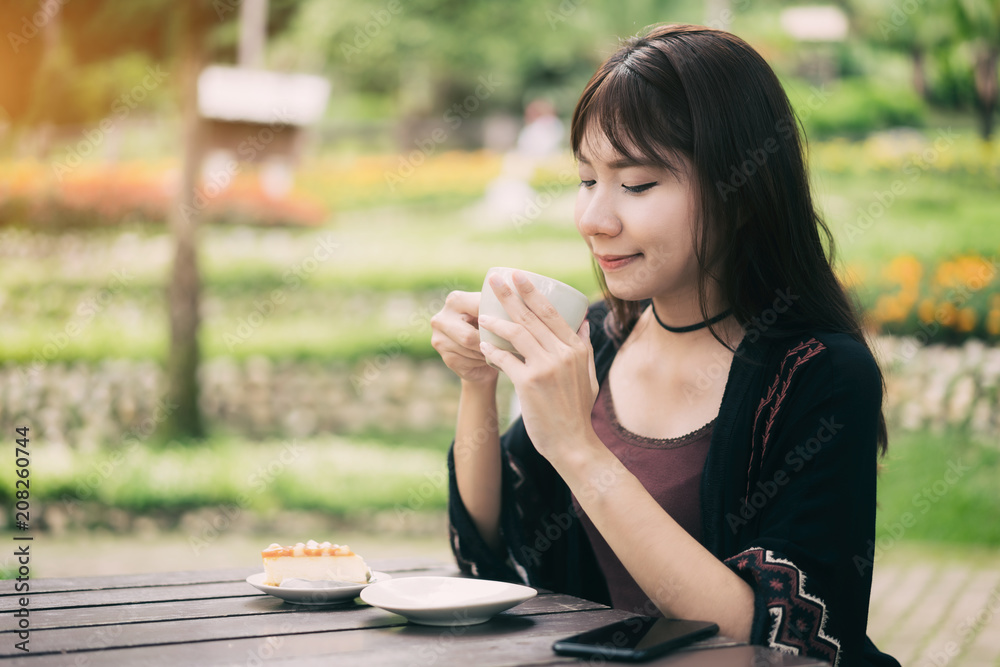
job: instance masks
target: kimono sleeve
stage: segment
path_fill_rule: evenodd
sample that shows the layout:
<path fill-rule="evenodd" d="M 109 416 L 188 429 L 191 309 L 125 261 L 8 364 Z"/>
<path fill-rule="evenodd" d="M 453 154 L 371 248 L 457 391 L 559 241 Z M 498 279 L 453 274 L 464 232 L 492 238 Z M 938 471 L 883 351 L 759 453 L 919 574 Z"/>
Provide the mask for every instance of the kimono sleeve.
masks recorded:
<path fill-rule="evenodd" d="M 473 522 L 458 492 L 454 461 L 454 442 L 449 453 L 449 524 L 451 547 L 461 570 L 473 576 L 534 585 L 540 581 L 552 585 L 548 572 L 554 560 L 563 562 L 570 518 L 565 512 L 551 509 L 559 506 L 560 491 L 566 488 L 552 467 L 535 449 L 526 432 L 522 421 L 519 417 L 501 437 L 501 499 L 500 538 L 505 554 L 499 555 L 488 547 Z M 553 517 L 559 518 L 562 524 L 551 526 Z"/>
<path fill-rule="evenodd" d="M 461 571 L 474 577 L 520 583 L 520 579 L 514 571 L 508 559 L 503 558 L 486 544 L 462 500 L 458 489 L 454 457 L 454 440 L 448 452 L 449 491 L 448 496 L 449 542 L 457 564 Z M 508 492 L 503 491 L 504 498 L 509 497 Z M 505 460 L 502 465 L 508 465 Z"/>
<path fill-rule="evenodd" d="M 814 338 L 790 349 L 755 412 L 753 449 L 740 516 L 727 516 L 729 528 L 738 533 L 741 549 L 723 561 L 753 587 L 756 600 L 750 642 L 840 665 L 865 665 L 866 630 L 872 566 L 866 559 L 875 529 L 878 418 L 881 404 L 881 379 L 875 361 L 864 346 L 840 334 L 819 340 Z"/>

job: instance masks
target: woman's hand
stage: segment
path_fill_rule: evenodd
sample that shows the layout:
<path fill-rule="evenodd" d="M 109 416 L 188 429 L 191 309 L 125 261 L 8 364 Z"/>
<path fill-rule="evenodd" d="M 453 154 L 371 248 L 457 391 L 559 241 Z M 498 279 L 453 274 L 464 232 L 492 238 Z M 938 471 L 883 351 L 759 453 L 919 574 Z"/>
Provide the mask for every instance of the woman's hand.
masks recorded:
<path fill-rule="evenodd" d="M 446 365 L 464 381 L 477 384 L 497 380 L 498 371 L 486 364 L 480 345 L 478 318 L 480 293 L 453 291 L 447 296 L 444 307 L 431 318 L 432 333 L 431 340 L 432 346 L 441 356 Z"/>
<path fill-rule="evenodd" d="M 552 463 L 592 440 L 591 412 L 598 392 L 593 351 L 589 336 L 589 323 L 585 320 L 578 331 L 573 331 L 546 297 L 539 292 L 523 273 L 515 271 L 513 275 L 516 292 L 498 276 L 491 277 L 491 286 L 512 322 L 485 316 L 480 320 L 479 325 L 509 341 L 524 358 L 523 362 L 514 355 L 485 342 L 479 346 L 487 359 L 501 368 L 512 380 L 520 402 L 525 427 L 537 450 Z"/>

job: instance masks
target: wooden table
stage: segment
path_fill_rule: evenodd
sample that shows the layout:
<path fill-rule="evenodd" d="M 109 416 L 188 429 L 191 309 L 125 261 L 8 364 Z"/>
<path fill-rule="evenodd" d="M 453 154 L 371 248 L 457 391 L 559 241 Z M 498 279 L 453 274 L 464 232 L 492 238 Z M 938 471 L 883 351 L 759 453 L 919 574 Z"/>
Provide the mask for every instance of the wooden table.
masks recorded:
<path fill-rule="evenodd" d="M 12 665 L 42 666 L 243 665 L 250 667 L 281 664 L 307 665 L 334 664 L 430 667 L 450 665 L 528 665 L 581 664 L 585 661 L 558 656 L 550 648 L 556 639 L 626 618 L 632 615 L 572 596 L 540 591 L 538 596 L 480 625 L 451 628 L 419 626 L 407 623 L 402 617 L 364 604 L 360 599 L 345 605 L 304 608 L 261 593 L 244 581 L 255 569 L 31 580 L 29 597 L 29 654 L 17 650 L 16 612 L 23 593 L 13 593 L 13 581 L 0 584 L 1 637 L 0 660 Z M 647 664 L 681 666 L 801 666 L 826 664 L 798 658 L 716 637 L 673 655 Z M 399 577 L 427 575 L 459 575 L 455 566 L 424 560 L 373 561 L 372 568 Z"/>

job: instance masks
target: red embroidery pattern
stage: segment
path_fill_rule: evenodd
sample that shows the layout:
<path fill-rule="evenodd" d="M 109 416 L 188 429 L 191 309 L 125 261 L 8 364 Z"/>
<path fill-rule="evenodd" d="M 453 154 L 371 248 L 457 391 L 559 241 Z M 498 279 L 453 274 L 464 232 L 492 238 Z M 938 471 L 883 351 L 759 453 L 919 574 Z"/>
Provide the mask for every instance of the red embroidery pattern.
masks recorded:
<path fill-rule="evenodd" d="M 826 634 L 827 613 L 826 604 L 821 598 L 808 594 L 805 590 L 807 576 L 793 562 L 777 557 L 772 551 L 759 548 L 750 548 L 726 560 L 726 564 L 740 571 L 748 571 L 755 583 L 755 595 L 762 596 L 772 621 L 767 633 L 771 648 L 830 661 L 836 667 L 839 659 L 840 641 Z"/>
<path fill-rule="evenodd" d="M 788 351 L 782 361 L 773 382 L 759 404 L 754 418 L 751 454 L 747 472 L 747 488 L 745 502 L 749 499 L 751 482 L 757 451 L 757 436 L 761 419 L 765 412 L 765 408 L 770 405 L 761 439 L 760 454 L 757 464 L 761 464 L 765 455 L 773 424 L 797 369 L 825 349 L 825 345 L 812 338 L 797 345 Z"/>

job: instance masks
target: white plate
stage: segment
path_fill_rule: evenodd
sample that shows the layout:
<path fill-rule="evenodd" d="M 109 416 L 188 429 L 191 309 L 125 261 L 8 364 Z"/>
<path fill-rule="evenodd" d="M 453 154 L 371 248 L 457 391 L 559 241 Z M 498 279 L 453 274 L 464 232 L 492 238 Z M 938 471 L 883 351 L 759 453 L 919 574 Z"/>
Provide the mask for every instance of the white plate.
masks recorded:
<path fill-rule="evenodd" d="M 264 584 L 265 573 L 263 572 L 249 576 L 245 581 L 261 591 L 289 602 L 299 604 L 326 605 L 352 601 L 363 589 L 377 582 L 385 582 L 391 579 L 391 574 L 373 571 L 371 581 L 367 583 L 329 589 L 308 587 L 289 587 L 275 586 Z"/>
<path fill-rule="evenodd" d="M 399 578 L 391 581 L 376 583 L 364 589 L 359 596 L 368 604 L 403 616 L 412 622 L 425 625 L 444 626 L 471 625 L 485 622 L 498 613 L 523 602 L 537 595 L 537 591 L 531 587 L 490 580 L 433 576 Z"/>

